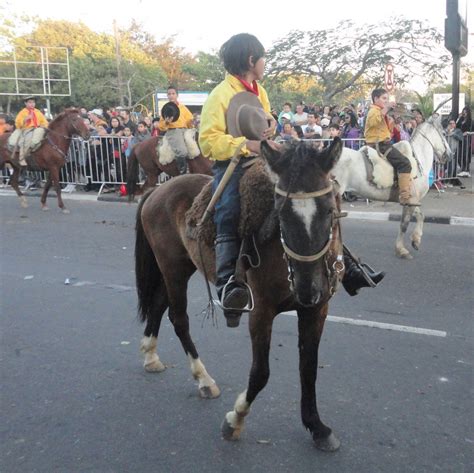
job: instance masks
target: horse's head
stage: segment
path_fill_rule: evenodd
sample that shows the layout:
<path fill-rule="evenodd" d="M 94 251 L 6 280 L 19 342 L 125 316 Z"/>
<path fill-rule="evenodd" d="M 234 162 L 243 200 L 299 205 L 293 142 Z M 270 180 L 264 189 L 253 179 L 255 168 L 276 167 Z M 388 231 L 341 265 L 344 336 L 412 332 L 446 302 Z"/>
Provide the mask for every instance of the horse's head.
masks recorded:
<path fill-rule="evenodd" d="M 63 123 L 64 129 L 63 134 L 69 136 L 77 135 L 81 137 L 85 140 L 88 140 L 90 137 L 90 132 L 83 119 L 80 114 L 79 110 L 73 108 L 67 109 L 59 115 L 55 119 L 50 125 L 50 126 L 56 124 Z"/>
<path fill-rule="evenodd" d="M 450 157 L 452 157 L 453 153 L 446 139 L 444 131 L 440 119 L 431 117 L 426 121 L 426 134 L 429 141 L 433 148 L 435 156 L 441 164 L 445 164 Z"/>
<path fill-rule="evenodd" d="M 289 143 L 278 149 L 268 142 L 262 142 L 262 156 L 268 165 L 270 173 L 276 184 L 275 205 L 278 210 L 280 223 L 282 244 L 288 259 L 291 283 L 297 303 L 309 307 L 328 300 L 334 291 L 337 273 L 341 268 L 342 257 L 337 218 L 340 216 L 336 199 L 336 194 L 330 176 L 330 172 L 340 156 L 343 147 L 340 139 L 336 138 L 328 148 L 320 150 L 308 143 L 302 142 Z"/>

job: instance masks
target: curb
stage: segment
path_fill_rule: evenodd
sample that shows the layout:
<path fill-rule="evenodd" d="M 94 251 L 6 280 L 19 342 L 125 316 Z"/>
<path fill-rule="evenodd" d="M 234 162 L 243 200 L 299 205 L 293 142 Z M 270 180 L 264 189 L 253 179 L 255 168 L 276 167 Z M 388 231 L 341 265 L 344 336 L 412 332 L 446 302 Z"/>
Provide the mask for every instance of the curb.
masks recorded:
<path fill-rule="evenodd" d="M 386 212 L 372 212 L 348 211 L 348 219 L 356 219 L 378 221 L 393 221 L 397 222 L 401 221 L 401 214 L 393 214 Z M 445 224 L 463 226 L 474 226 L 474 218 L 467 217 L 453 216 L 449 217 L 445 216 L 424 216 L 424 223 Z M 416 222 L 416 218 L 412 217 L 411 222 Z"/>
<path fill-rule="evenodd" d="M 374 212 L 348 211 L 348 218 L 372 221 L 391 221 L 398 222 L 402 219 L 400 214 L 394 214 L 386 212 Z M 83 201 L 104 202 L 113 202 L 130 204 L 127 197 L 123 197 L 116 195 L 103 195 L 97 196 L 96 194 L 92 195 L 79 194 L 61 193 L 64 199 Z M 431 216 L 427 215 L 424 219 L 425 223 L 454 225 L 459 226 L 474 226 L 474 218 L 457 216 Z M 12 196 L 16 197 L 16 193 L 12 190 L 0 189 L 0 196 Z M 28 197 L 41 197 L 41 191 L 30 191 L 24 194 Z M 52 191 L 49 198 L 55 198 L 56 194 Z M 416 221 L 413 217 L 410 221 L 414 222 Z M 139 202 L 134 199 L 133 203 Z"/>

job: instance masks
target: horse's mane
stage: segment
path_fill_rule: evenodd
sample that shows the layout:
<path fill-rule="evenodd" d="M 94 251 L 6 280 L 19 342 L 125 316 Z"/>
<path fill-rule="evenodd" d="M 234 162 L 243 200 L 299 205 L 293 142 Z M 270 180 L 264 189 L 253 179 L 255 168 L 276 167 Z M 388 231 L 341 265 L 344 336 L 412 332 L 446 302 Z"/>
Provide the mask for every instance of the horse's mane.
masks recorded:
<path fill-rule="evenodd" d="M 49 125 L 50 127 L 56 125 L 67 117 L 72 114 L 79 114 L 79 110 L 76 108 L 68 108 L 59 114 L 51 121 Z"/>

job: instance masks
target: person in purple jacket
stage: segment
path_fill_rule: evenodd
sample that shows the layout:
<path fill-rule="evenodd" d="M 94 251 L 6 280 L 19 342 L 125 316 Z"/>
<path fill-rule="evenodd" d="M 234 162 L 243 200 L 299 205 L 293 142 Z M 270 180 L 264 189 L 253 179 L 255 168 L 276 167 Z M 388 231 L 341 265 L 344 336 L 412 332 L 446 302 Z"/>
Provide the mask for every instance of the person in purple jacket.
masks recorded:
<path fill-rule="evenodd" d="M 345 146 L 352 149 L 357 150 L 361 147 L 360 146 L 361 130 L 358 125 L 357 118 L 352 112 L 347 112 L 344 117 L 344 124 L 341 138 L 348 140 L 349 141 L 345 141 Z"/>

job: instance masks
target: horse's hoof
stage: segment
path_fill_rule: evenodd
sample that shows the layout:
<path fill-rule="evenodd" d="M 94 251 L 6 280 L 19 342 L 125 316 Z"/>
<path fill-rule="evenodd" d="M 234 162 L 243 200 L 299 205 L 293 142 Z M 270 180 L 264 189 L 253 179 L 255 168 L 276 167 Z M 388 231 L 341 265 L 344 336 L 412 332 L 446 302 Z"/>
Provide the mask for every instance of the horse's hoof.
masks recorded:
<path fill-rule="evenodd" d="M 418 251 L 420 246 L 420 242 L 415 241 L 411 241 L 413 242 L 411 243 L 413 248 Z"/>
<path fill-rule="evenodd" d="M 41 210 L 44 211 L 49 211 L 49 208 L 46 206 L 42 206 Z"/>
<path fill-rule="evenodd" d="M 335 435 L 331 432 L 331 433 L 328 437 L 322 438 L 313 438 L 314 443 L 316 447 L 320 450 L 328 452 L 333 452 L 339 449 L 340 446 L 340 442 Z"/>
<path fill-rule="evenodd" d="M 63 208 L 62 211 L 63 214 L 70 214 L 70 210 L 65 208 Z"/>
<path fill-rule="evenodd" d="M 220 390 L 215 382 L 213 385 L 209 386 L 203 386 L 199 388 L 199 393 L 201 398 L 206 399 L 211 399 L 218 398 L 220 395 Z"/>
<path fill-rule="evenodd" d="M 144 364 L 144 367 L 145 371 L 150 372 L 157 373 L 166 370 L 166 366 L 158 359 L 157 360 L 153 360 L 150 362 L 146 364 Z"/>
<path fill-rule="evenodd" d="M 26 197 L 22 196 L 21 198 L 20 196 L 20 206 L 23 208 L 28 208 L 28 203 Z"/>
<path fill-rule="evenodd" d="M 408 260 L 413 259 L 413 258 L 409 252 L 409 251 L 404 248 L 402 249 L 404 250 L 396 250 L 396 254 L 399 258 Z"/>
<path fill-rule="evenodd" d="M 229 422 L 228 417 L 232 417 L 236 414 L 232 411 L 227 413 L 221 426 L 221 430 L 222 436 L 224 440 L 233 441 L 239 440 L 241 432 L 241 427 L 236 428 L 232 427 L 231 422 Z"/>

